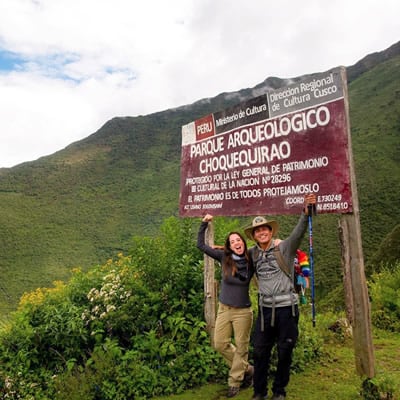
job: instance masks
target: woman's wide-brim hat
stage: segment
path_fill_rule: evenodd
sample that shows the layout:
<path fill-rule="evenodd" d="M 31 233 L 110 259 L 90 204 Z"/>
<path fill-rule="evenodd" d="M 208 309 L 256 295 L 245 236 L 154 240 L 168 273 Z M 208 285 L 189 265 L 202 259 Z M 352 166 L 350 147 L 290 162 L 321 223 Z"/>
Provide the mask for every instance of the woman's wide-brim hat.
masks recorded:
<path fill-rule="evenodd" d="M 253 233 L 255 228 L 263 226 L 268 226 L 271 228 L 272 232 L 272 236 L 276 235 L 279 229 L 279 224 L 274 220 L 268 220 L 262 216 L 258 216 L 253 219 L 252 224 L 244 228 L 244 232 L 249 239 L 254 240 L 254 238 Z"/>

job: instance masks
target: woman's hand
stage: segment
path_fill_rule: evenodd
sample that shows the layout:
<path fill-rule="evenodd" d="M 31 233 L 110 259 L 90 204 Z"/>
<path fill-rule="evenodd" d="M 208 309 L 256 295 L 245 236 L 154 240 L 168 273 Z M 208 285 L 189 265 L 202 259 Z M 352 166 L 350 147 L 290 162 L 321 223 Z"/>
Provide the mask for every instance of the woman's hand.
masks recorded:
<path fill-rule="evenodd" d="M 204 222 L 208 222 L 212 221 L 213 217 L 211 214 L 207 214 L 203 217 L 202 221 Z"/>

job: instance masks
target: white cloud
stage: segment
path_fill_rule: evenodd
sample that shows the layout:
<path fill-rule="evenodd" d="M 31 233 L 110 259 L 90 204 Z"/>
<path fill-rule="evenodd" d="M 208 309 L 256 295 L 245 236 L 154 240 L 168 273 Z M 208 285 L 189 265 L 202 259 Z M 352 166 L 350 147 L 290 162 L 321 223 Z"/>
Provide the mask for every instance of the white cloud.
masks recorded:
<path fill-rule="evenodd" d="M 125 0 L 1 0 L 0 5 L 0 51 L 6 51 L 18 57 L 14 69 L 0 69 L 0 167 L 8 167 L 52 153 L 95 132 L 108 120 L 116 116 L 145 114 L 191 103 L 202 98 L 254 86 L 270 76 L 285 78 L 321 71 L 340 65 L 351 65 L 369 53 L 383 50 L 398 41 L 398 19 L 400 4 L 397 0 L 378 1 L 366 0 L 362 3 L 339 0 L 329 2 L 284 0 L 277 2 L 261 0 L 246 1 L 210 0 L 149 0 L 145 2 Z"/>

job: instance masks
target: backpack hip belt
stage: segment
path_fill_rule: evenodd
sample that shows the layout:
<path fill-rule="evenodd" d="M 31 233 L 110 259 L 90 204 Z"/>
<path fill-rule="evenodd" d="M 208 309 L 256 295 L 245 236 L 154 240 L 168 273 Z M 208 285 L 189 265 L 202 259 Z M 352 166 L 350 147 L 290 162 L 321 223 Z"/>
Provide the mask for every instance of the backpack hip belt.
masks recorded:
<path fill-rule="evenodd" d="M 290 302 L 292 309 L 292 316 L 295 317 L 296 313 L 295 306 L 298 301 L 298 297 L 297 293 L 291 291 L 291 292 L 281 294 L 277 295 L 269 295 L 259 294 L 259 302 L 261 322 L 261 331 L 264 331 L 264 318 L 263 309 L 264 307 L 272 309 L 271 320 L 271 327 L 273 327 L 275 323 L 275 314 L 276 304 L 286 300 L 290 300 Z"/>

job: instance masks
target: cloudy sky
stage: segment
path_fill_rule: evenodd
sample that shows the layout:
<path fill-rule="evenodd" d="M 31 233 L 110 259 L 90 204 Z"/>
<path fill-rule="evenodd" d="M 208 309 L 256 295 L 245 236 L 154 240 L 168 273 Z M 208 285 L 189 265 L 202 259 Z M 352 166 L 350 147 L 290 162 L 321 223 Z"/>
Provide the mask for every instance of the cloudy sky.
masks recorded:
<path fill-rule="evenodd" d="M 289 78 L 326 70 L 340 65 L 349 66 L 371 53 L 383 50 L 400 40 L 399 18 L 400 0 L 374 1 L 322 0 L 245 0 L 0 0 L 0 167 L 9 167 L 53 153 L 93 133 L 112 117 L 143 115 L 192 103 L 203 98 L 254 86 L 271 76 Z"/>

